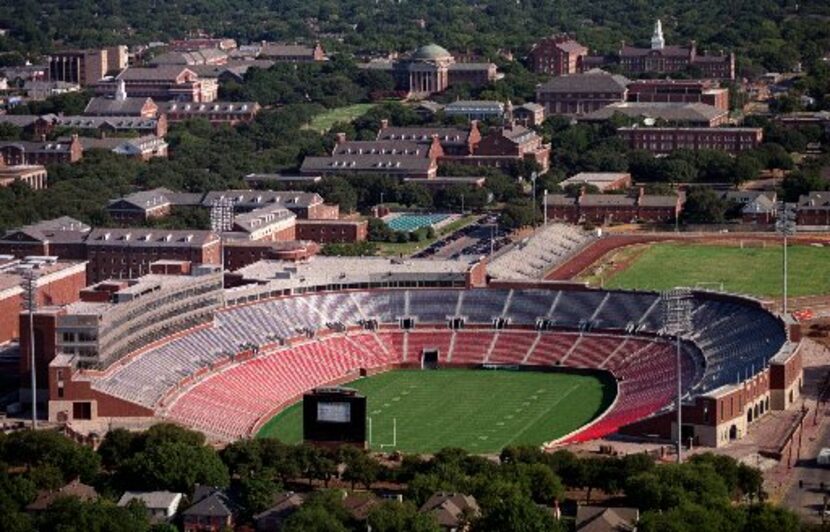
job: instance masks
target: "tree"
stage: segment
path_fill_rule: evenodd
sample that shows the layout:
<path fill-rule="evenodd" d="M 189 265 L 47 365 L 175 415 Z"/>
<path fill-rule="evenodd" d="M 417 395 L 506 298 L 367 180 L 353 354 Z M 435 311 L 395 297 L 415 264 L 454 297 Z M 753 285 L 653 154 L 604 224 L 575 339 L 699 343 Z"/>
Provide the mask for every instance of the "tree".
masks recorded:
<path fill-rule="evenodd" d="M 171 491 L 190 492 L 196 484 L 219 486 L 227 486 L 229 482 L 228 470 L 212 447 L 183 441 L 153 441 L 148 438 L 147 446 L 127 460 L 119 470 L 117 475 L 120 485 L 150 490 L 166 489 Z"/>
<path fill-rule="evenodd" d="M 723 223 L 728 206 L 711 188 L 695 186 L 688 189 L 686 201 L 683 213 L 683 217 L 685 221 L 693 223 Z"/>
<path fill-rule="evenodd" d="M 349 530 L 346 524 L 350 518 L 342 504 L 343 492 L 337 490 L 315 491 L 300 508 L 286 520 L 282 530 L 286 532 L 345 532 Z"/>
<path fill-rule="evenodd" d="M 101 459 L 102 465 L 107 469 L 112 470 L 116 468 L 135 452 L 133 447 L 136 443 L 136 436 L 131 432 L 122 428 L 117 428 L 112 430 L 108 431 L 98 448 L 97 452 Z"/>
<path fill-rule="evenodd" d="M 398 190 L 397 198 L 399 203 L 412 207 L 427 208 L 431 207 L 433 203 L 432 195 L 423 185 L 412 182 L 406 182 Z"/>
<path fill-rule="evenodd" d="M 418 512 L 417 508 L 410 502 L 401 503 L 394 501 L 387 501 L 371 509 L 368 518 L 368 524 L 374 532 L 439 532 L 441 529 L 431 513 L 423 514 Z"/>
<path fill-rule="evenodd" d="M 560 478 L 553 473 L 551 469 L 543 464 L 522 465 L 522 473 L 529 484 L 530 495 L 534 502 L 541 504 L 551 504 L 553 500 L 560 500 L 564 497 L 565 490 Z"/>
<path fill-rule="evenodd" d="M 137 532 L 149 530 L 148 518 L 144 505 L 137 501 L 132 501 L 125 507 L 119 507 L 112 502 L 101 499 L 96 501 L 84 502 L 75 497 L 62 497 L 53 502 L 47 510 L 37 517 L 38 530 L 57 530 L 69 532 L 103 531 L 114 532 Z"/>
<path fill-rule="evenodd" d="M 502 211 L 500 218 L 500 224 L 506 228 L 511 229 L 516 229 L 532 225 L 538 217 L 537 209 L 528 201 L 522 202 L 515 202 L 507 204 Z"/>
<path fill-rule="evenodd" d="M 363 452 L 352 453 L 346 457 L 344 462 L 346 467 L 342 476 L 344 480 L 351 482 L 352 490 L 358 482 L 368 490 L 373 482 L 376 480 L 380 471 L 380 464 L 367 453 Z"/>
<path fill-rule="evenodd" d="M 267 509 L 272 505 L 276 496 L 279 492 L 281 488 L 280 484 L 262 475 L 243 478 L 239 482 L 239 489 L 240 501 L 248 516 L 249 517 Z"/>
<path fill-rule="evenodd" d="M 799 171 L 797 170 L 790 173 L 783 179 L 781 185 L 784 201 L 791 202 L 798 201 L 799 196 L 807 194 L 812 191 L 822 191 L 828 189 L 828 183 L 815 172 L 809 171 Z"/>
<path fill-rule="evenodd" d="M 749 154 L 739 154 L 734 162 L 732 182 L 737 185 L 757 178 L 763 167 L 762 163 L 755 157 Z"/>
<path fill-rule="evenodd" d="M 368 240 L 375 242 L 391 242 L 394 238 L 394 231 L 381 219 L 374 217 L 370 217 L 368 220 Z"/>
<path fill-rule="evenodd" d="M 19 465 L 31 468 L 50 466 L 61 473 L 65 482 L 79 477 L 86 482 L 91 482 L 97 474 L 100 466 L 100 459 L 90 448 L 78 445 L 56 431 L 23 431 L 10 434 L 3 443 L 1 459 L 10 465 Z"/>
<path fill-rule="evenodd" d="M 544 510 L 535 504 L 528 498 L 517 493 L 510 495 L 483 509 L 483 515 L 473 523 L 473 531 L 483 531 L 542 532 L 551 532 L 561 530 L 560 526 L 553 518 L 550 513 Z"/>

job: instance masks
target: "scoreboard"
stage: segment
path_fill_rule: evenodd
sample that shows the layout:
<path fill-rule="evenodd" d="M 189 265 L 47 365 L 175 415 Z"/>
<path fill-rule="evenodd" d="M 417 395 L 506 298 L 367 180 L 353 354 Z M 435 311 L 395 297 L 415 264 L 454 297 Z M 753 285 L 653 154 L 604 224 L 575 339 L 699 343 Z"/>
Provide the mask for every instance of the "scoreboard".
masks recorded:
<path fill-rule="evenodd" d="M 364 449 L 366 445 L 366 397 L 360 394 L 354 389 L 338 387 L 332 388 L 317 388 L 305 394 L 303 398 L 303 437 L 306 442 L 322 446 L 354 445 Z"/>

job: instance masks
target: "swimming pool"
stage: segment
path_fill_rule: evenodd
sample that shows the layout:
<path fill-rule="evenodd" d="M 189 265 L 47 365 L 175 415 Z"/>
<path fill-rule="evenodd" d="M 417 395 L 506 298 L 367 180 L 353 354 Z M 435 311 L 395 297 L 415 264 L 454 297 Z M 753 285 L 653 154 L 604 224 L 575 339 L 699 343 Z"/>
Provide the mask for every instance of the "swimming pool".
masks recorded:
<path fill-rule="evenodd" d="M 450 214 L 410 214 L 404 213 L 396 216 L 386 221 L 387 225 L 392 229 L 396 231 L 411 232 L 423 227 L 433 226 L 449 218 Z"/>

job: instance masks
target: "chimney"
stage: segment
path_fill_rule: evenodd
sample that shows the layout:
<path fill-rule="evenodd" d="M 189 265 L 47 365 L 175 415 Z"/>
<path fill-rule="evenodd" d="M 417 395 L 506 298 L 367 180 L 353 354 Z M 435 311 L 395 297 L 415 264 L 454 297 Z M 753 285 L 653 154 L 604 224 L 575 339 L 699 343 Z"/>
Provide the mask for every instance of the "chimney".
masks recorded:
<path fill-rule="evenodd" d="M 380 122 L 380 129 L 383 130 L 388 128 L 389 126 L 389 124 L 388 119 L 382 119 Z"/>
<path fill-rule="evenodd" d="M 338 132 L 336 135 L 336 144 L 338 145 L 342 144 L 346 142 L 346 133 L 344 132 Z"/>

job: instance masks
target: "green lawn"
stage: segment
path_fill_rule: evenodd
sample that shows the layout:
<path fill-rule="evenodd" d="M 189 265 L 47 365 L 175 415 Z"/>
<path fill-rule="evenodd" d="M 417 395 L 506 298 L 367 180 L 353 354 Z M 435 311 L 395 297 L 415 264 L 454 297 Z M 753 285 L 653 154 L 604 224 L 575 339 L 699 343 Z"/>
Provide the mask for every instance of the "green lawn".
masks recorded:
<path fill-rule="evenodd" d="M 461 447 L 476 453 L 494 453 L 511 444 L 538 445 L 565 435 L 597 417 L 613 400 L 613 385 L 594 376 L 545 372 L 489 370 L 441 369 L 437 370 L 398 370 L 359 380 L 347 385 L 361 391 L 368 399 L 368 413 L 373 425 L 372 449 L 380 450 L 380 445 L 393 443 L 393 418 L 397 420 L 397 449 L 410 452 L 434 452 L 448 446 Z M 259 433 L 259 437 L 277 437 L 286 442 L 296 443 L 301 440 L 302 411 L 300 403 L 290 407 L 268 422 Z"/>
<path fill-rule="evenodd" d="M 361 116 L 375 106 L 375 104 L 367 103 L 361 103 L 337 108 L 329 110 L 314 117 L 308 125 L 307 128 L 323 133 L 328 132 L 335 123 L 340 122 L 349 122 Z"/>
<path fill-rule="evenodd" d="M 748 294 L 764 297 L 773 297 L 782 295 L 782 247 L 778 244 L 767 244 L 766 248 L 692 244 L 654 244 L 638 256 L 630 266 L 604 281 L 607 288 L 629 288 L 662 290 L 677 286 L 695 287 L 698 283 L 714 283 L 702 285 L 707 288 L 720 289 L 721 282 L 725 291 Z M 794 297 L 810 295 L 830 294 L 830 248 L 799 245 L 789 247 L 789 296 Z"/>

